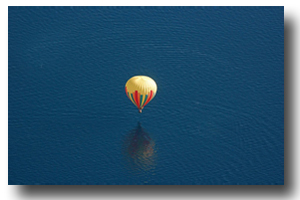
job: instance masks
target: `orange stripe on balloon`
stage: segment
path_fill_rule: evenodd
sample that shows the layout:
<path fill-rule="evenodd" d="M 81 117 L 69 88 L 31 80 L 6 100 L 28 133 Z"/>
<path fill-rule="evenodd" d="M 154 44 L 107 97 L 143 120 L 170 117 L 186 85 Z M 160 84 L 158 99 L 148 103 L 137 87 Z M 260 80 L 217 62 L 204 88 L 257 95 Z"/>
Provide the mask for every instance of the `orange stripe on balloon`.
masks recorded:
<path fill-rule="evenodd" d="M 153 91 L 151 89 L 150 94 L 147 99 L 147 100 L 143 106 L 143 107 L 147 105 L 147 103 L 149 103 L 152 98 L 153 94 Z"/>
<path fill-rule="evenodd" d="M 135 94 L 135 99 L 138 109 L 140 109 L 139 97 L 138 92 L 136 89 Z"/>
<path fill-rule="evenodd" d="M 125 85 L 125 91 L 128 98 L 130 99 L 128 95 L 127 88 Z"/>

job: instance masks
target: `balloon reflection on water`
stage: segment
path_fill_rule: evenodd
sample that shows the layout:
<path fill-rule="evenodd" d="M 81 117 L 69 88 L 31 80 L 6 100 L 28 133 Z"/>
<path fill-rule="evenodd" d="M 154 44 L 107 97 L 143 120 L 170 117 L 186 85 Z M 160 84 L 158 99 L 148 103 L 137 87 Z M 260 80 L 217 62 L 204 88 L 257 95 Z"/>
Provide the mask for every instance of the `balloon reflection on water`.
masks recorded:
<path fill-rule="evenodd" d="M 139 170 L 149 170 L 154 169 L 155 165 L 155 144 L 148 133 L 143 129 L 140 123 L 139 122 L 137 127 L 131 131 L 129 133 L 126 137 L 124 145 L 124 150 L 129 163 L 132 168 Z"/>

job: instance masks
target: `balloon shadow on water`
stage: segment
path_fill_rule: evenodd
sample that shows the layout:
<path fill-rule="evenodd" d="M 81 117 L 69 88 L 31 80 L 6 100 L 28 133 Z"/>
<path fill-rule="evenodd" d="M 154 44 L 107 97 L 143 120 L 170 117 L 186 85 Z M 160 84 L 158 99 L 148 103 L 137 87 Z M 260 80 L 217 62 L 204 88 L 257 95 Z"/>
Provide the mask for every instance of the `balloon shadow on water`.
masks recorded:
<path fill-rule="evenodd" d="M 134 170 L 135 172 L 142 171 L 152 171 L 155 167 L 156 154 L 155 147 L 155 143 L 147 132 L 145 131 L 140 122 L 139 121 L 137 127 L 129 132 L 130 133 L 126 135 L 124 142 L 124 146 L 123 150 L 125 155 L 125 157 L 129 164 L 130 168 Z"/>

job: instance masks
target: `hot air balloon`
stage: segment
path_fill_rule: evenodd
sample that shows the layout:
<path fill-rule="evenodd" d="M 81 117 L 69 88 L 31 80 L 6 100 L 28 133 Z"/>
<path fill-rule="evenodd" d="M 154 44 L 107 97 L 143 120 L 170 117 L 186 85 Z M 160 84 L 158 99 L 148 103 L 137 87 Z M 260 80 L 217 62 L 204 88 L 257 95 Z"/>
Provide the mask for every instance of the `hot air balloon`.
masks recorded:
<path fill-rule="evenodd" d="M 138 75 L 140 76 L 135 76 L 129 79 L 125 85 L 125 91 L 127 95 L 127 96 L 132 102 L 139 110 L 140 113 L 142 113 L 142 109 L 155 97 L 157 90 L 157 86 L 155 82 L 151 77 L 146 76 Z"/>

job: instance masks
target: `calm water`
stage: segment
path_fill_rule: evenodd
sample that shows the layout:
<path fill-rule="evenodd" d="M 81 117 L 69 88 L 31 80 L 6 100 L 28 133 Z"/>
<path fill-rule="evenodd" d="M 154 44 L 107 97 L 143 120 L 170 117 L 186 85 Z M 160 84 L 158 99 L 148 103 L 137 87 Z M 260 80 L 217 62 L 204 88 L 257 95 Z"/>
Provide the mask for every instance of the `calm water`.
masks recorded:
<path fill-rule="evenodd" d="M 283 7 L 9 7 L 8 88 L 9 165 L 8 178 L 9 184 L 135 184 L 199 184 L 284 184 L 284 59 L 284 11 Z M 140 114 L 125 94 L 124 87 L 127 80 L 134 75 L 146 75 L 152 77 L 158 85 L 157 95 Z"/>

